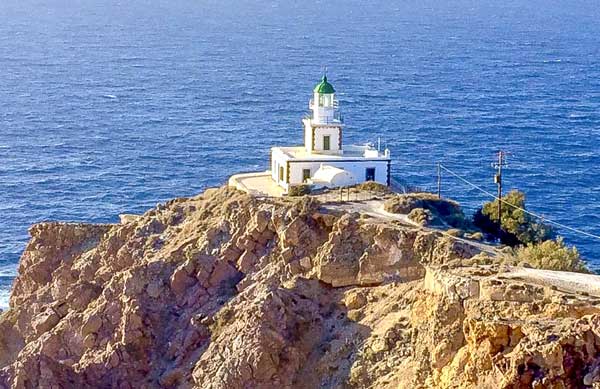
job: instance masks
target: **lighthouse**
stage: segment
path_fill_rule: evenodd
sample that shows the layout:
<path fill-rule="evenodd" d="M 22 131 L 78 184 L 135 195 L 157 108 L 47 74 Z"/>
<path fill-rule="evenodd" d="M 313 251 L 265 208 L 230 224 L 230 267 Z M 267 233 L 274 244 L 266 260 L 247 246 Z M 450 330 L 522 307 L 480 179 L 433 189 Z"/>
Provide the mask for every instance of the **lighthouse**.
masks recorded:
<path fill-rule="evenodd" d="M 340 111 L 335 89 L 325 74 L 313 89 L 312 97 L 309 102 L 309 114 L 302 119 L 304 134 L 304 146 L 280 147 L 272 147 L 271 152 L 271 167 L 270 172 L 272 180 L 286 193 L 292 185 L 309 185 L 315 188 L 347 186 L 354 185 L 368 181 L 372 181 L 390 186 L 390 179 L 391 159 L 389 150 L 382 151 L 368 143 L 364 145 L 344 145 L 343 141 L 344 123 Z"/>
<path fill-rule="evenodd" d="M 279 146 L 271 148 L 270 169 L 264 172 L 239 173 L 229 178 L 229 185 L 252 194 L 274 196 L 286 195 L 294 186 L 308 186 L 312 189 L 333 188 L 350 186 L 366 182 L 375 182 L 389 186 L 391 182 L 391 158 L 389 149 L 381 150 L 368 143 L 361 145 L 344 145 L 343 138 L 345 125 L 340 111 L 335 89 L 325 73 L 314 88 L 308 105 L 309 111 L 302 119 L 304 145 L 292 146 Z"/>

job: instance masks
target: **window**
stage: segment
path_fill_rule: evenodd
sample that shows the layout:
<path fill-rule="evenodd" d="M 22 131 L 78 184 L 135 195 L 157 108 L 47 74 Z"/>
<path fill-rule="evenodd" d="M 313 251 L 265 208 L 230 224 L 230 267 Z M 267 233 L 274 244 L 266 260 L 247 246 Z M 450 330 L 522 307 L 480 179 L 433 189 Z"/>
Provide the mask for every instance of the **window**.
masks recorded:
<path fill-rule="evenodd" d="M 375 168 L 366 168 L 365 180 L 368 181 L 375 181 L 375 172 L 376 172 Z"/>
<path fill-rule="evenodd" d="M 327 135 L 323 137 L 323 150 L 330 150 L 330 137 L 331 136 Z"/>
<path fill-rule="evenodd" d="M 279 181 L 282 182 L 284 181 L 284 168 L 285 167 L 281 166 L 279 168 Z"/>
<path fill-rule="evenodd" d="M 303 182 L 306 182 L 311 177 L 311 173 L 310 169 L 303 169 L 302 174 L 303 178 Z"/>

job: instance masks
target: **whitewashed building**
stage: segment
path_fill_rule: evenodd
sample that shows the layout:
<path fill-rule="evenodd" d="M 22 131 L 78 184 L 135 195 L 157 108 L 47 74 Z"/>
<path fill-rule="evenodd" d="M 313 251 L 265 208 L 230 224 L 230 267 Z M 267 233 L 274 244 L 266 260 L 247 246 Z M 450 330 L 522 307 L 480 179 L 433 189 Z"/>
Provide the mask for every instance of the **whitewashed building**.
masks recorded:
<path fill-rule="evenodd" d="M 309 106 L 311 113 L 303 119 L 304 135 L 304 146 L 290 147 L 273 147 L 271 151 L 271 177 L 286 193 L 291 185 L 310 184 L 316 187 L 336 187 L 353 185 L 368 181 L 373 181 L 390 186 L 390 166 L 391 162 L 390 153 L 387 149 L 383 152 L 370 145 L 362 146 L 346 146 L 343 141 L 344 124 L 340 113 L 333 86 L 328 82 L 327 77 L 323 76 L 322 80 L 314 89 L 313 97 L 310 101 Z"/>

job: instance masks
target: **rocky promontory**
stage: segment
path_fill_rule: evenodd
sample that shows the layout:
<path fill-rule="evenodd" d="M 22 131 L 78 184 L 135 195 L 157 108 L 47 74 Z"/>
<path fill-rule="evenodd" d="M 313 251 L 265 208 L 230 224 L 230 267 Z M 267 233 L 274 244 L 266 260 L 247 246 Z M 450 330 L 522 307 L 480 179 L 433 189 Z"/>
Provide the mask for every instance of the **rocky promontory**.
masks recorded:
<path fill-rule="evenodd" d="M 19 388 L 319 388 L 600 388 L 600 290 L 592 287 L 600 278 L 589 274 L 574 278 L 567 273 L 509 267 L 500 260 L 504 254 L 489 245 L 411 223 L 409 219 L 371 211 L 365 206 L 343 206 L 308 196 L 296 199 L 259 199 L 228 187 L 208 190 L 197 197 L 172 200 L 136 217 L 130 215 L 115 225 L 43 223 L 30 227 L 31 239 L 22 257 L 8 310 L 0 316 L 0 386 Z"/>

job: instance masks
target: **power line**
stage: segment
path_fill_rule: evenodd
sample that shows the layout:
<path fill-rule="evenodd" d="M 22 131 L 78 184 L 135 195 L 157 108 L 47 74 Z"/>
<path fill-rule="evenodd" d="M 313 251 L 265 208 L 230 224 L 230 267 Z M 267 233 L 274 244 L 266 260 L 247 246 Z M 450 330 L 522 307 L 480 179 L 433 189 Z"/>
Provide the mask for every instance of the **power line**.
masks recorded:
<path fill-rule="evenodd" d="M 509 206 L 519 210 L 525 213 L 549 223 L 576 233 L 580 234 L 597 239 L 600 239 L 600 236 L 592 234 L 582 230 L 568 226 L 529 211 L 510 203 L 498 197 L 492 193 L 473 183 L 459 175 L 455 173 L 451 170 L 444 166 L 443 164 L 438 165 L 453 176 L 466 183 L 472 187 L 493 198 Z"/>

